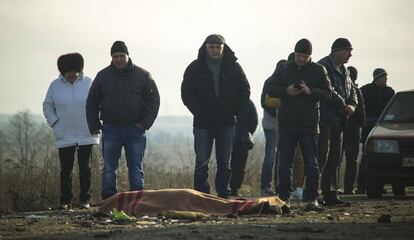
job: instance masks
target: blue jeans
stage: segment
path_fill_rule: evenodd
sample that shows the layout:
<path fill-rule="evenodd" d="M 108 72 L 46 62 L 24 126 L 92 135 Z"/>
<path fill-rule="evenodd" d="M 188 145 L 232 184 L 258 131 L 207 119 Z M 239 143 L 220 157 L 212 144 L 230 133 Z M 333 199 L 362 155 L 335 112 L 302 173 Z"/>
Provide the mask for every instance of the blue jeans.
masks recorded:
<path fill-rule="evenodd" d="M 292 167 L 292 163 L 296 147 L 298 142 L 300 143 L 304 161 L 304 171 L 306 178 L 305 188 L 303 194 L 303 201 L 313 201 L 318 199 L 318 193 L 319 169 L 317 159 L 317 134 L 302 134 L 280 133 L 280 139 L 279 146 L 280 154 L 279 177 L 279 197 L 284 201 L 288 200 L 292 191 L 291 185 Z"/>
<path fill-rule="evenodd" d="M 196 160 L 194 176 L 194 189 L 201 192 L 210 193 L 210 186 L 208 181 L 209 171 L 209 160 L 211 155 L 214 139 L 215 141 L 215 146 L 217 165 L 217 172 L 215 180 L 216 191 L 217 191 L 219 197 L 228 197 L 230 194 L 230 186 L 229 186 L 231 174 L 231 169 L 230 162 L 234 139 L 235 127 L 233 126 L 214 129 L 203 129 L 194 127 L 193 131 L 194 135 L 194 145 L 196 157 Z"/>
<path fill-rule="evenodd" d="M 265 146 L 265 153 L 264 160 L 262 165 L 261 178 L 261 190 L 267 190 L 271 188 L 272 175 L 273 171 L 273 167 L 275 163 L 276 157 L 277 142 L 276 139 L 276 130 L 274 129 L 263 129 L 264 131 L 266 141 Z"/>
<path fill-rule="evenodd" d="M 103 128 L 102 143 L 102 147 L 104 162 L 104 167 L 102 177 L 102 198 L 106 198 L 117 193 L 116 174 L 117 169 L 122 147 L 124 147 L 128 170 L 129 184 L 131 191 L 142 190 L 144 187 L 144 180 L 143 161 L 146 144 L 146 130 L 132 126 L 120 126 L 104 123 Z"/>

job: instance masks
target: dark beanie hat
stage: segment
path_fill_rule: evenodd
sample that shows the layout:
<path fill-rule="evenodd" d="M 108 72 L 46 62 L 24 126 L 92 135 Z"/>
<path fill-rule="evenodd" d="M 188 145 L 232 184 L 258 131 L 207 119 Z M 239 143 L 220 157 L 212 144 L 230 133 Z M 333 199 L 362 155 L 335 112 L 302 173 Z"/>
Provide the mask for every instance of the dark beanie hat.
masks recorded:
<path fill-rule="evenodd" d="M 290 53 L 287 59 L 288 62 L 293 62 L 295 58 L 295 55 L 293 51 L 292 53 Z"/>
<path fill-rule="evenodd" d="M 352 66 L 348 66 L 347 68 L 349 72 L 349 75 L 352 81 L 356 81 L 358 76 L 358 72 L 356 68 Z"/>
<path fill-rule="evenodd" d="M 212 34 L 210 35 L 206 38 L 205 43 L 214 44 L 225 44 L 225 40 L 223 36 L 216 34 Z"/>
<path fill-rule="evenodd" d="M 307 39 L 303 38 L 296 43 L 294 51 L 295 53 L 299 53 L 309 55 L 313 54 L 312 53 L 312 46 L 311 42 Z"/>
<path fill-rule="evenodd" d="M 71 71 L 82 72 L 84 67 L 84 60 L 81 54 L 77 53 L 70 53 L 61 56 L 58 58 L 57 63 L 58 68 L 59 72 L 63 75 L 68 72 Z"/>
<path fill-rule="evenodd" d="M 373 73 L 373 81 L 374 81 L 381 77 L 385 75 L 386 77 L 387 73 L 386 70 L 382 68 L 376 68 Z"/>
<path fill-rule="evenodd" d="M 340 51 L 340 50 L 349 49 L 353 49 L 353 48 L 349 40 L 345 38 L 337 38 L 333 43 L 331 48 L 331 52 Z"/>
<path fill-rule="evenodd" d="M 128 49 L 126 45 L 123 41 L 115 41 L 112 46 L 111 49 L 111 56 L 113 53 L 120 52 L 124 53 L 128 55 L 129 55 Z"/>

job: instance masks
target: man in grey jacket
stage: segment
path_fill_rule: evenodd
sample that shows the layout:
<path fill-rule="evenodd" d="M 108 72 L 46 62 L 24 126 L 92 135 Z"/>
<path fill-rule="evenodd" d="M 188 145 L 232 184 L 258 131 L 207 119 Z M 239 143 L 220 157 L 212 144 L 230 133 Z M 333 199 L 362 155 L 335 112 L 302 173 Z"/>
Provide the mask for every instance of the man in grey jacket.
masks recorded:
<path fill-rule="evenodd" d="M 91 87 L 86 104 L 86 112 L 88 124 L 90 132 L 95 134 L 102 129 L 102 137 L 104 164 L 104 168 L 102 178 L 102 190 L 101 195 L 103 199 L 107 198 L 117 193 L 116 178 L 116 172 L 121 154 L 121 148 L 124 147 L 127 162 L 130 190 L 142 190 L 144 186 L 143 157 L 146 146 L 146 131 L 151 127 L 157 116 L 160 103 L 160 99 L 157 87 L 149 72 L 133 64 L 129 56 L 128 48 L 123 41 L 115 41 L 111 48 L 112 61 L 110 65 L 98 73 Z M 102 126 L 100 120 L 104 121 Z"/>

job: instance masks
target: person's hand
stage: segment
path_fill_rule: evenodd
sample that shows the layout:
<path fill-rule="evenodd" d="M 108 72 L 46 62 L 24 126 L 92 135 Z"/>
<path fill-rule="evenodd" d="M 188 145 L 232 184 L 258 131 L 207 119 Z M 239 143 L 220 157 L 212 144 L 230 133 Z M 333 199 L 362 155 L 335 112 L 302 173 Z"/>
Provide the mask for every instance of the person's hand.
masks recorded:
<path fill-rule="evenodd" d="M 345 114 L 348 116 L 352 115 L 354 113 L 355 109 L 356 108 L 351 105 L 347 105 L 346 109 L 345 110 Z"/>
<path fill-rule="evenodd" d="M 306 84 L 302 79 L 300 83 L 301 88 L 300 90 L 306 94 L 309 95 L 313 92 L 312 91 Z"/>
<path fill-rule="evenodd" d="M 93 134 L 94 135 L 99 135 L 101 133 L 100 129 L 98 129 L 94 131 Z"/>
<path fill-rule="evenodd" d="M 293 83 L 292 85 L 288 86 L 288 89 L 287 87 L 286 91 L 289 96 L 299 96 L 297 95 L 301 94 L 302 90 L 297 88 L 296 89 Z"/>

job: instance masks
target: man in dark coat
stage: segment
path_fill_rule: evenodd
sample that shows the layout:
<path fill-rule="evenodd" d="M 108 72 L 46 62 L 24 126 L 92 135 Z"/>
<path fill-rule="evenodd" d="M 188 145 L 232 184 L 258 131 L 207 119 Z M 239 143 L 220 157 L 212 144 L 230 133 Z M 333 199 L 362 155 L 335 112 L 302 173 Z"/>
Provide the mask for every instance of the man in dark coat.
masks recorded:
<path fill-rule="evenodd" d="M 388 75 L 386 71 L 382 68 L 376 68 L 373 73 L 373 82 L 365 85 L 361 87 L 361 91 L 364 99 L 365 104 L 366 118 L 364 125 L 362 129 L 362 133 L 361 142 L 364 144 L 368 135 L 374 126 L 377 120 L 384 109 L 390 100 L 395 94 L 395 91 L 391 87 L 387 85 Z M 365 193 L 366 187 L 366 170 L 365 159 L 362 157 L 359 169 L 357 183 L 357 194 Z"/>
<path fill-rule="evenodd" d="M 250 100 L 242 109 L 237 116 L 237 122 L 235 126 L 235 137 L 232 155 L 231 158 L 231 167 L 232 171 L 230 183 L 231 191 L 231 196 L 239 196 L 238 192 L 243 182 L 245 174 L 245 170 L 248 157 L 248 152 L 254 147 L 253 135 L 257 127 L 258 123 L 258 116 L 256 108 L 253 102 Z"/>
<path fill-rule="evenodd" d="M 215 145 L 217 165 L 217 173 L 215 183 L 217 193 L 219 197 L 227 198 L 230 194 L 230 188 L 229 184 L 231 175 L 230 159 L 233 148 L 235 121 L 235 117 L 248 102 L 250 95 L 250 86 L 242 68 L 238 62 L 234 53 L 226 43 L 224 39 L 221 35 L 214 34 L 207 37 L 199 50 L 198 58 L 191 63 L 185 71 L 183 81 L 181 87 L 181 97 L 184 104 L 194 116 L 193 127 L 196 160 L 194 176 L 194 189 L 206 193 L 210 193 L 210 186 L 208 181 L 209 169 L 208 165 L 211 154 L 213 143 L 215 140 Z"/>
<path fill-rule="evenodd" d="M 311 61 L 312 45 L 310 41 L 306 39 L 301 39 L 296 43 L 295 50 L 295 60 L 282 65 L 278 67 L 272 77 L 270 85 L 269 96 L 274 97 L 279 97 L 281 101 L 281 105 L 278 116 L 279 122 L 280 140 L 279 144 L 280 154 L 279 179 L 279 185 L 278 190 L 280 198 L 285 201 L 289 200 L 292 191 L 291 186 L 292 164 L 295 148 L 299 141 L 302 152 L 305 166 L 306 184 L 303 195 L 303 200 L 308 203 L 305 206 L 305 210 L 312 210 L 317 211 L 324 210 L 318 204 L 318 187 L 319 171 L 317 159 L 317 136 L 319 129 L 319 100 L 328 100 L 331 96 L 331 89 L 326 71 L 323 66 Z"/>
<path fill-rule="evenodd" d="M 318 161 L 322 173 L 321 178 L 321 187 L 324 201 L 326 205 L 330 205 L 345 204 L 338 197 L 338 190 L 339 186 L 338 177 L 338 171 L 340 159 L 343 133 L 344 127 L 346 125 L 347 117 L 352 114 L 357 106 L 357 96 L 348 72 L 344 64 L 347 63 L 352 55 L 351 52 L 353 49 L 351 43 L 346 38 L 338 38 L 333 43 L 331 49 L 331 53 L 327 56 L 323 58 L 318 62 L 325 67 L 328 73 L 329 79 L 334 90 L 332 97 L 329 101 L 321 101 L 320 112 L 320 132 L 318 142 Z"/>
<path fill-rule="evenodd" d="M 354 66 L 349 66 L 348 69 L 350 77 L 353 82 L 355 90 L 357 95 L 358 100 L 358 104 L 353 114 L 349 117 L 346 127 L 345 125 L 343 147 L 346 160 L 345 176 L 344 183 L 344 194 L 354 194 L 354 184 L 356 179 L 357 163 L 357 159 L 359 154 L 361 135 L 361 128 L 365 120 L 365 110 L 364 101 L 360 90 L 356 82 L 358 74 L 357 70 Z"/>
<path fill-rule="evenodd" d="M 123 41 L 115 41 L 110 50 L 112 60 L 110 65 L 99 72 L 93 82 L 88 95 L 86 106 L 86 115 L 90 133 L 94 134 L 99 133 L 102 128 L 102 147 L 104 162 L 104 167 L 102 177 L 102 190 L 101 195 L 103 199 L 107 198 L 117 193 L 116 174 L 117 169 L 122 147 L 124 147 L 128 170 L 129 183 L 131 191 L 140 190 L 144 189 L 144 180 L 143 161 L 146 144 L 146 131 L 150 128 L 157 117 L 160 103 L 160 99 L 157 87 L 149 72 L 133 64 L 129 56 L 128 48 Z M 104 121 L 102 126 L 100 120 Z"/>

